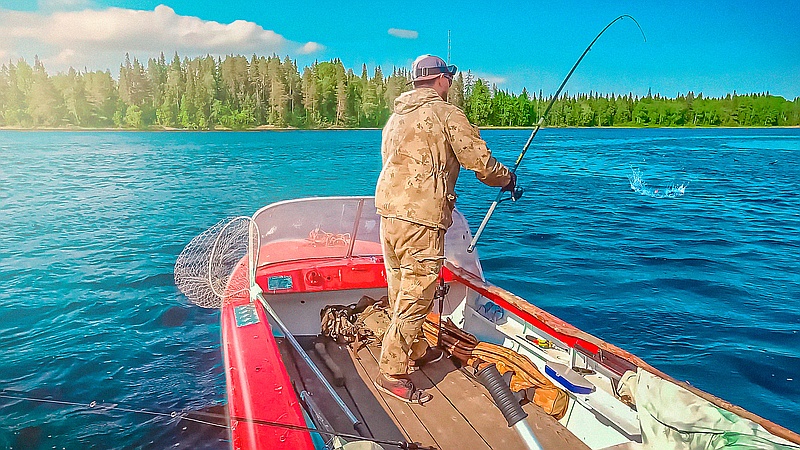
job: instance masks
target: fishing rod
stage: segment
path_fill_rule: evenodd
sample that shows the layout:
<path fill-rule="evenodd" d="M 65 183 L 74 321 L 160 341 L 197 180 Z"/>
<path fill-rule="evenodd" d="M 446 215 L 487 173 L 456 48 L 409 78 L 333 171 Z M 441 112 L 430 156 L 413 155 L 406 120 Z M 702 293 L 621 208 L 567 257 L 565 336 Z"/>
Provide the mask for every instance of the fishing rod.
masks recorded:
<path fill-rule="evenodd" d="M 603 28 L 585 49 L 562 82 L 555 93 L 550 100 L 544 112 L 535 126 L 510 172 L 515 174 L 531 143 L 546 119 L 551 109 L 567 82 L 583 59 L 595 43 L 605 31 L 618 21 L 625 18 L 631 19 L 637 26 L 641 32 L 645 43 L 646 39 L 644 32 L 636 19 L 626 13 L 616 18 Z M 469 245 L 466 251 L 472 253 L 490 218 L 499 203 L 510 198 L 514 200 L 518 199 L 522 194 L 522 189 L 516 190 L 511 193 L 511 197 L 503 199 L 503 191 L 501 190 L 491 205 L 476 233 Z"/>

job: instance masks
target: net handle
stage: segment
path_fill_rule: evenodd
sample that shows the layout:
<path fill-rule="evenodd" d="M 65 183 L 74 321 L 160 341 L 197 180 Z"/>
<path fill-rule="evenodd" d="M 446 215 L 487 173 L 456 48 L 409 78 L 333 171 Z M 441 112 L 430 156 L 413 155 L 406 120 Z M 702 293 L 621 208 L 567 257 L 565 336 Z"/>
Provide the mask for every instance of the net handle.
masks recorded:
<path fill-rule="evenodd" d="M 217 292 L 213 277 L 214 272 L 213 267 L 215 260 L 214 256 L 217 255 L 218 248 L 221 242 L 220 238 L 224 236 L 227 229 L 241 220 L 248 221 L 249 225 L 248 236 L 248 277 L 249 287 L 255 283 L 255 266 L 254 261 L 257 262 L 260 245 L 260 235 L 257 224 L 251 217 L 245 216 L 236 216 L 229 220 L 218 232 L 210 253 L 211 257 L 208 258 L 206 274 L 207 274 L 207 281 L 213 293 L 222 300 L 226 297 L 226 292 Z M 257 241 L 254 252 L 253 248 L 253 237 L 254 231 Z M 252 256 L 255 252 L 255 258 Z M 222 289 L 227 289 L 227 285 L 226 287 Z"/>

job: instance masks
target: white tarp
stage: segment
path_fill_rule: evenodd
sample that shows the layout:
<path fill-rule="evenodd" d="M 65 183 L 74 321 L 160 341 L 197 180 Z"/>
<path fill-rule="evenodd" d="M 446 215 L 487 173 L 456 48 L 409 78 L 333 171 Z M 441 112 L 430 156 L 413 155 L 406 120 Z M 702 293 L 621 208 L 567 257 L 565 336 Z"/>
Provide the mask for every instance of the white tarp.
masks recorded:
<path fill-rule="evenodd" d="M 773 435 L 756 423 L 743 418 L 712 403 L 671 382 L 662 379 L 640 368 L 637 373 L 628 370 L 623 376 L 619 386 L 619 395 L 629 395 L 636 405 L 642 432 L 643 447 L 648 449 L 669 450 L 705 450 L 716 449 L 779 450 L 800 449 L 799 446 Z"/>

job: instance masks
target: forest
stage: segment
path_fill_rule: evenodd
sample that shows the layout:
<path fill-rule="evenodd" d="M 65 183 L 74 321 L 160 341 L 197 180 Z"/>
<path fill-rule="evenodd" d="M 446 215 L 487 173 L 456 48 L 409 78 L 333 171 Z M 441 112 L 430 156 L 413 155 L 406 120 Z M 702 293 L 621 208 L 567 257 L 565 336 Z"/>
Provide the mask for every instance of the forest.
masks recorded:
<path fill-rule="evenodd" d="M 182 58 L 176 53 L 170 61 L 162 55 L 143 63 L 126 55 L 116 79 L 110 71 L 70 71 L 50 75 L 37 57 L 31 65 L 23 59 L 0 66 L 0 128 L 59 128 L 70 129 L 97 128 L 140 129 L 241 130 L 259 128 L 381 128 L 388 118 L 395 98 L 410 89 L 408 69 L 394 67 L 388 76 L 377 66 L 370 75 L 365 64 L 358 74 L 337 59 L 315 63 L 301 70 L 290 57 L 241 56 Z M 591 92 L 587 94 L 563 94 L 556 101 L 544 125 L 554 127 L 699 127 L 730 126 L 759 127 L 800 125 L 800 96 L 792 101 L 768 93 L 738 94 L 734 92 L 718 99 L 690 92 L 670 98 L 659 95 L 601 94 Z M 551 97 L 541 90 L 532 93 L 525 89 L 519 94 L 501 90 L 468 72 L 458 74 L 451 87 L 449 101 L 463 109 L 473 124 L 484 127 L 531 127 L 537 123 Z"/>

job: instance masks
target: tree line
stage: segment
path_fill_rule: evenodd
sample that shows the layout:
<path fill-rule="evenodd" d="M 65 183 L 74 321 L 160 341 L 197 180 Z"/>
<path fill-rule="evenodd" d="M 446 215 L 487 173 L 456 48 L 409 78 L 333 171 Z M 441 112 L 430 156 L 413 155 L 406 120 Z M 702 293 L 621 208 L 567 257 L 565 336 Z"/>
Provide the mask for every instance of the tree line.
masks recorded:
<path fill-rule="evenodd" d="M 387 77 L 378 66 L 369 74 L 365 64 L 358 75 L 338 59 L 314 63 L 300 71 L 295 61 L 287 57 L 242 56 L 182 58 L 177 54 L 168 62 L 163 54 L 144 63 L 126 56 L 116 80 L 110 71 L 69 71 L 51 76 L 37 57 L 32 66 L 23 59 L 0 66 L 0 126 L 26 128 L 53 128 L 192 129 L 250 129 L 261 126 L 308 128 L 329 128 L 382 127 L 388 118 L 395 98 L 409 89 L 410 72 L 396 67 Z M 690 92 L 670 98 L 649 94 L 645 96 L 588 93 L 560 96 L 555 102 L 545 124 L 554 127 L 672 126 L 800 126 L 800 96 L 792 101 L 766 93 L 741 95 L 734 93 L 717 99 Z M 525 88 L 519 95 L 502 90 L 469 73 L 458 73 L 451 87 L 448 100 L 464 110 L 471 121 L 480 126 L 530 127 L 536 124 L 551 99 L 540 91 L 531 95 Z"/>

